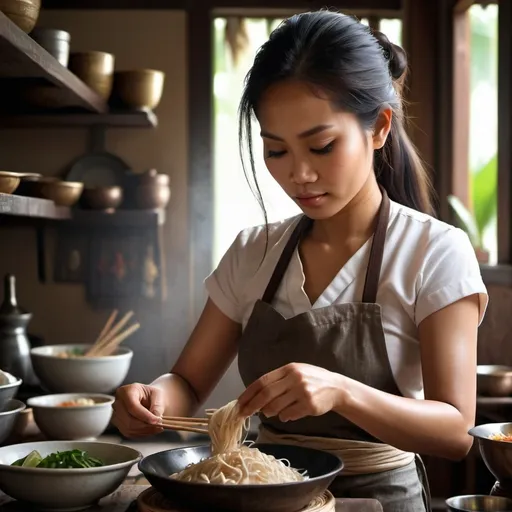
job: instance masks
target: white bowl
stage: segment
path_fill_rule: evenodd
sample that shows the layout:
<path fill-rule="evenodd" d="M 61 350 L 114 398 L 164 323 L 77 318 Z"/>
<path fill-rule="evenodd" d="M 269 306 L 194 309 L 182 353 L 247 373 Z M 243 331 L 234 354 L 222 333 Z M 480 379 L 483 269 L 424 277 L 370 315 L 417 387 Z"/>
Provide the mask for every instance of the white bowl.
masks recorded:
<path fill-rule="evenodd" d="M 92 345 L 78 344 L 73 345 L 62 345 L 42 346 L 31 349 L 31 357 L 34 370 L 42 386 L 51 393 L 99 393 L 110 394 L 123 384 L 130 367 L 133 356 L 132 350 L 125 347 L 119 347 L 114 355 L 102 357 L 88 357 L 66 358 L 58 357 L 60 353 L 77 349 L 85 351 Z"/>
<path fill-rule="evenodd" d="M 98 394 L 55 394 L 29 398 L 26 405 L 32 408 L 35 422 L 41 431 L 48 439 L 69 440 L 94 439 L 103 433 L 109 424 L 112 414 L 112 405 L 115 399 L 113 396 Z M 65 407 L 59 406 L 64 402 L 73 401 L 82 398 L 89 398 L 95 401 L 95 405 L 85 405 Z"/>
<path fill-rule="evenodd" d="M 20 379 L 6 372 L 0 370 L 0 408 L 5 404 L 11 399 L 15 397 L 22 383 L 22 379 Z"/>
<path fill-rule="evenodd" d="M 96 504 L 99 500 L 115 491 L 125 480 L 130 470 L 142 457 L 141 453 L 127 446 L 118 444 L 81 441 L 46 441 L 11 445 L 0 448 L 0 490 L 12 498 L 44 510 L 74 511 L 84 509 Z M 59 469 L 19 467 L 10 465 L 15 461 L 24 457 L 36 449 L 43 457 L 58 451 L 62 452 L 73 449 L 85 450 L 89 455 L 101 459 L 106 465 L 102 467 L 79 469 Z"/>
<path fill-rule="evenodd" d="M 11 399 L 0 406 L 0 443 L 3 443 L 9 436 L 13 430 L 16 420 L 20 413 L 26 409 L 26 405 L 22 402 L 15 399 Z"/>

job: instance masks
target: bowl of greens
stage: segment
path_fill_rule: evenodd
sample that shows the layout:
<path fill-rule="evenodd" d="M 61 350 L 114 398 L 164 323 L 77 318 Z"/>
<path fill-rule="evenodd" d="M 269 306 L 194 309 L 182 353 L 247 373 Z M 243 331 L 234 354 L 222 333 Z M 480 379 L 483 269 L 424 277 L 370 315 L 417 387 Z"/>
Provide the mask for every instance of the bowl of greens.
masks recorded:
<path fill-rule="evenodd" d="M 88 441 L 46 441 L 26 443 L 0 447 L 0 490 L 12 498 L 25 504 L 42 510 L 73 511 L 84 509 L 94 505 L 101 499 L 115 491 L 125 480 L 130 470 L 142 457 L 141 453 L 134 449 L 124 445 L 111 443 Z"/>

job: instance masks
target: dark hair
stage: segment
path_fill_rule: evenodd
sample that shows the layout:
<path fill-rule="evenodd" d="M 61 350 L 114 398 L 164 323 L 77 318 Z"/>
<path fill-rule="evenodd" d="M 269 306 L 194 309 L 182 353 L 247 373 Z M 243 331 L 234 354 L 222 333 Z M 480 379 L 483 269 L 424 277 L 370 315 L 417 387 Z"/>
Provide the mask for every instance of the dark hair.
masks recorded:
<path fill-rule="evenodd" d="M 251 178 L 244 164 L 244 171 L 250 184 L 252 179 L 255 193 L 263 211 L 267 224 L 267 216 L 256 176 L 251 138 L 252 134 L 251 124 L 253 114 L 257 116 L 258 106 L 263 93 L 272 85 L 283 80 L 294 79 L 310 84 L 326 92 L 336 107 L 357 116 L 363 129 L 372 129 L 383 107 L 390 106 L 393 111 L 391 129 L 383 149 L 374 151 L 374 169 L 379 184 L 385 189 L 392 200 L 425 213 L 432 213 L 430 180 L 426 169 L 406 132 L 404 125 L 405 119 L 401 94 L 407 67 L 407 58 L 403 48 L 391 43 L 382 33 L 370 29 L 353 17 L 326 10 L 295 15 L 284 21 L 270 36 L 269 40 L 259 49 L 252 67 L 247 76 L 239 111 L 239 131 L 241 154 L 243 163 L 243 142 L 247 144 L 252 173 Z"/>

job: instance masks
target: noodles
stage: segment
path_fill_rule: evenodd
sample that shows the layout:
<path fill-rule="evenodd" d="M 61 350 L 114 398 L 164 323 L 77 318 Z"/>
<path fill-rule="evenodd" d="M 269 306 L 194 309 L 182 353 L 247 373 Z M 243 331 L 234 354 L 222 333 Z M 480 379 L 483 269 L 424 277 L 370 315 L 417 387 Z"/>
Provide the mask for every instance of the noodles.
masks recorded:
<path fill-rule="evenodd" d="M 290 467 L 289 462 L 283 459 L 279 460 L 272 456 L 264 453 L 258 449 L 243 445 L 249 427 L 250 419 L 241 417 L 239 413 L 237 401 L 232 401 L 215 412 L 210 419 L 208 429 L 211 440 L 211 446 L 212 456 L 195 464 L 191 464 L 179 473 L 172 474 L 171 478 L 185 482 L 217 484 L 276 484 L 302 481 L 308 478 L 295 469 Z"/>
<path fill-rule="evenodd" d="M 491 434 L 489 437 L 490 440 L 506 442 L 512 442 L 512 435 L 508 434 L 504 434 L 500 432 L 501 433 Z"/>

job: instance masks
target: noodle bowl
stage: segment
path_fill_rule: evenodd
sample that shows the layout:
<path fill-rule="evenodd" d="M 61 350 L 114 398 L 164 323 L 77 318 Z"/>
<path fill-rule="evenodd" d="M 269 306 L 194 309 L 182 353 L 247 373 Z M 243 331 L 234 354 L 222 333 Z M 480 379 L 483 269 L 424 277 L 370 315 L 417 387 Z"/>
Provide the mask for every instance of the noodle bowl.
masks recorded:
<path fill-rule="evenodd" d="M 271 455 L 263 453 L 259 449 L 244 445 L 246 437 L 250 424 L 250 419 L 242 417 L 239 413 L 238 404 L 236 400 L 215 411 L 210 419 L 208 427 L 208 431 L 211 441 L 211 450 L 212 456 L 197 463 L 191 464 L 181 471 L 170 476 L 174 479 L 185 482 L 216 484 L 277 484 L 297 482 L 307 479 L 306 475 L 291 467 L 287 459 L 277 459 Z"/>

